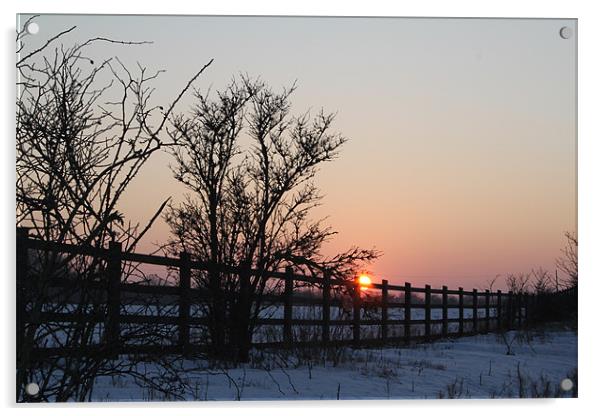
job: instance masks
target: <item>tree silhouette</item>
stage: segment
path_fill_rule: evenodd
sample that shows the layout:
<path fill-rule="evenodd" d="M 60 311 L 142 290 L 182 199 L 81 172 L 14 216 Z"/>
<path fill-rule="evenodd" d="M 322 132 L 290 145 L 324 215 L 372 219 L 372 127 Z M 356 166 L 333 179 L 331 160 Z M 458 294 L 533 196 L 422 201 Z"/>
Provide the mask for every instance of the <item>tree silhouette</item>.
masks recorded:
<path fill-rule="evenodd" d="M 31 236 L 39 239 L 83 246 L 104 247 L 111 241 L 122 243 L 125 251 L 131 251 L 159 216 L 168 201 L 163 202 L 145 225 L 133 224 L 118 210 L 122 197 L 148 160 L 159 150 L 173 145 L 163 133 L 176 104 L 211 62 L 196 72 L 170 103 L 153 104 L 152 83 L 161 71 L 151 73 L 140 64 L 135 70 L 128 69 L 117 57 L 95 61 L 89 57 L 93 46 L 101 43 L 132 47 L 150 42 L 129 42 L 97 37 L 69 47 L 61 43 L 64 36 L 76 30 L 75 26 L 56 34 L 38 47 L 28 46 L 28 33 L 24 29 L 17 32 L 17 53 L 16 176 L 17 226 L 28 227 Z M 27 308 L 29 319 L 18 339 L 17 358 L 17 400 L 24 400 L 24 385 L 32 379 L 41 387 L 39 397 L 58 401 L 87 399 L 96 376 L 132 369 L 131 364 L 107 359 L 104 355 L 68 354 L 40 365 L 33 362 L 32 350 L 48 343 L 68 351 L 98 344 L 103 340 L 102 329 L 95 320 L 82 319 L 69 325 L 49 325 L 41 319 L 43 313 L 71 312 L 88 316 L 102 316 L 105 312 L 105 301 L 82 283 L 102 281 L 107 265 L 105 259 L 30 250 L 29 274 L 18 284 L 18 292 Z M 60 292 L 49 290 L 49 282 L 55 278 L 71 279 L 75 283 Z M 136 266 L 128 265 L 123 272 L 122 279 L 126 280 L 136 273 Z M 24 28 L 34 20 L 35 16 L 24 23 Z"/>
<path fill-rule="evenodd" d="M 360 264 L 376 259 L 378 252 L 354 247 L 331 258 L 323 257 L 321 247 L 335 232 L 321 220 L 313 220 L 309 214 L 320 203 L 321 195 L 312 180 L 322 164 L 335 159 L 346 140 L 339 134 L 331 131 L 334 115 L 320 112 L 312 118 L 309 113 L 297 116 L 292 115 L 290 98 L 296 86 L 276 92 L 261 81 L 243 77 L 216 94 L 195 92 L 196 105 L 190 114 L 175 117 L 169 134 L 179 146 L 172 148 L 176 163 L 173 167 L 174 177 L 191 191 L 180 205 L 170 205 L 165 216 L 173 235 L 168 248 L 173 252 L 188 251 L 196 258 L 216 265 L 209 273 L 199 273 L 194 277 L 198 285 L 209 290 L 213 301 L 206 310 L 210 323 L 211 340 L 214 353 L 246 362 L 257 319 L 266 303 L 263 296 L 278 291 L 280 283 L 269 280 L 269 273 L 290 266 L 297 271 L 322 276 L 325 272 L 336 278 L 351 279 Z M 219 264 L 233 265 L 240 269 L 240 273 L 227 273 L 220 269 Z"/>
<path fill-rule="evenodd" d="M 565 232 L 566 244 L 562 251 L 562 255 L 556 262 L 558 268 L 568 276 L 568 278 L 564 283 L 566 286 L 571 287 L 577 286 L 578 282 L 578 243 L 576 233 Z"/>

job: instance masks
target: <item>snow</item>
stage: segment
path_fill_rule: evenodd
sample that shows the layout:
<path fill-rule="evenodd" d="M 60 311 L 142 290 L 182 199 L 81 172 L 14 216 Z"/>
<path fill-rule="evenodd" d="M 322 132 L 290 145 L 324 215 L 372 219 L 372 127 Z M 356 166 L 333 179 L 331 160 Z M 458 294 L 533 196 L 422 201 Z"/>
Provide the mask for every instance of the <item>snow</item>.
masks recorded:
<path fill-rule="evenodd" d="M 329 350 L 324 360 L 325 352 L 302 354 L 308 351 L 254 351 L 251 363 L 236 368 L 224 369 L 209 368 L 205 362 L 182 361 L 187 387 L 181 391 L 181 397 L 166 397 L 161 393 L 147 387 L 140 387 L 128 376 L 100 378 L 96 383 L 92 399 L 96 401 L 133 401 L 174 399 L 185 400 L 256 400 L 375 399 L 474 398 L 534 396 L 546 395 L 543 388 L 549 384 L 549 394 L 570 397 L 572 393 L 559 390 L 560 381 L 575 374 L 577 366 L 577 333 L 565 328 L 556 328 L 534 333 L 507 332 L 505 343 L 500 335 L 491 334 L 444 340 L 428 344 L 420 344 L 408 347 L 394 347 L 363 349 L 341 348 Z M 146 363 L 147 371 L 162 371 Z"/>

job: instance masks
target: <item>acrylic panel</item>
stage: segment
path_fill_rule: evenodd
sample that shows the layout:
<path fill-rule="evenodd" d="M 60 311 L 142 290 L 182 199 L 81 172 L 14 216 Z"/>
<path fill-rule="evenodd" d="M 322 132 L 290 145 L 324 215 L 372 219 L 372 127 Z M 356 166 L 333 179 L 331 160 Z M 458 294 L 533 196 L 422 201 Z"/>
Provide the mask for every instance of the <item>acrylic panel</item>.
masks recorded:
<path fill-rule="evenodd" d="M 504 19 L 230 16 L 38 15 L 17 15 L 16 186 L 17 301 L 16 402 L 412 399 L 577 397 L 577 182 L 576 87 L 577 21 L 573 19 Z"/>

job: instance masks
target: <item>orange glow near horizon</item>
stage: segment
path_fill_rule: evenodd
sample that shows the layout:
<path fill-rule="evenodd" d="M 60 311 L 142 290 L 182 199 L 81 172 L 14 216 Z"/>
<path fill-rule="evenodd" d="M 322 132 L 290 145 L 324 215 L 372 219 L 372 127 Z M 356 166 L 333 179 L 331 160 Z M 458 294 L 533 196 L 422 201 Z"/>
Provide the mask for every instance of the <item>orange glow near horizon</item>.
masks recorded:
<path fill-rule="evenodd" d="M 358 278 L 358 282 L 360 286 L 360 289 L 363 291 L 367 290 L 372 284 L 371 278 L 366 274 L 361 274 Z"/>

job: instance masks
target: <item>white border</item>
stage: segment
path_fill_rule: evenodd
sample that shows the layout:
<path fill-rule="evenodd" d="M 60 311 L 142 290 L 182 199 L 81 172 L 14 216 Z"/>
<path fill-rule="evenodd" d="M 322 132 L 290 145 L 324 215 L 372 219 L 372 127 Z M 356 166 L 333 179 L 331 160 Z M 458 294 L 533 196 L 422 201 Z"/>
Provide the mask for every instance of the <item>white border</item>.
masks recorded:
<path fill-rule="evenodd" d="M 279 414 L 304 415 L 316 412 L 343 412 L 347 414 L 364 414 L 376 407 L 377 412 L 387 413 L 466 414 L 467 410 L 485 412 L 492 415 L 528 410 L 554 415 L 589 413 L 600 393 L 600 356 L 601 345 L 600 324 L 594 317 L 602 290 L 601 227 L 602 202 L 600 181 L 602 177 L 600 109 L 602 69 L 599 43 L 602 38 L 602 25 L 595 6 L 597 2 L 508 0 L 504 1 L 434 0 L 407 2 L 302 0 L 289 1 L 265 0 L 215 0 L 198 2 L 142 0 L 138 1 L 104 0 L 92 3 L 79 0 L 62 1 L 22 0 L 17 4 L 2 4 L 2 27 L 3 31 L 1 76 L 3 89 L 0 114 L 3 128 L 0 190 L 2 197 L 0 208 L 0 254 L 3 267 L 0 309 L 3 332 L 1 340 L 0 403 L 3 407 L 11 407 L 6 414 L 20 412 L 50 415 L 68 413 L 97 414 L 100 410 L 88 405 L 54 405 L 43 408 L 14 408 L 14 285 L 11 280 L 14 273 L 14 89 L 15 70 L 13 65 L 15 16 L 17 12 L 63 13 L 178 14 L 295 15 L 398 16 L 519 17 L 579 18 L 579 229 L 581 285 L 580 289 L 579 400 L 505 400 L 437 401 L 357 402 L 255 402 L 206 404 L 200 403 L 123 404 L 105 405 L 101 411 L 117 415 L 125 415 L 137 410 L 132 407 L 143 407 L 147 415 L 164 415 L 168 408 L 177 406 L 179 412 L 198 415 L 200 411 L 223 415 L 239 411 L 251 415 Z"/>

